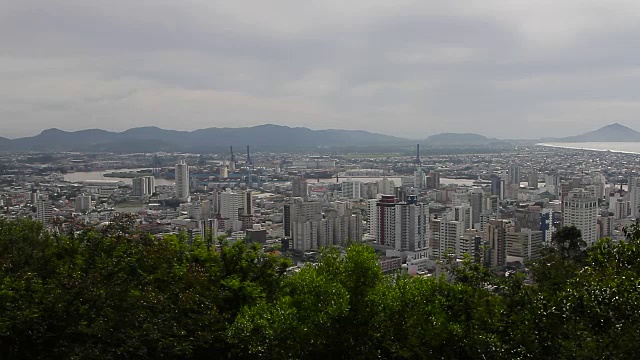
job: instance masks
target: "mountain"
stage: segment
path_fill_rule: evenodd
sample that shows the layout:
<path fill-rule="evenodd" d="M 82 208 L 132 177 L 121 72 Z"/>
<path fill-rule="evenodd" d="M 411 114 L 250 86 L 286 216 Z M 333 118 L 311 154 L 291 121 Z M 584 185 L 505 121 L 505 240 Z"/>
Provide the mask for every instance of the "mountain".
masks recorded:
<path fill-rule="evenodd" d="M 472 133 L 442 133 L 428 137 L 424 142 L 428 145 L 481 145 L 490 143 L 494 141 L 493 140 L 481 135 Z"/>
<path fill-rule="evenodd" d="M 209 128 L 192 131 L 167 130 L 156 127 L 144 127 L 134 128 L 121 132 L 113 132 L 97 129 L 92 129 L 69 132 L 54 128 L 46 130 L 35 136 L 4 141 L 0 138 L 0 150 L 15 151 L 82 151 L 127 152 L 181 151 L 192 151 L 197 152 L 226 150 L 230 146 L 237 146 L 237 151 L 242 152 L 246 145 L 266 150 L 307 149 L 321 147 L 331 147 L 377 145 L 408 145 L 409 140 L 392 136 L 358 130 L 313 130 L 306 128 L 268 124 L 253 127 L 231 128 Z"/>
<path fill-rule="evenodd" d="M 618 123 L 614 123 L 603 127 L 597 130 L 589 132 L 579 135 L 556 139 L 557 142 L 640 142 L 640 133 L 630 128 Z"/>

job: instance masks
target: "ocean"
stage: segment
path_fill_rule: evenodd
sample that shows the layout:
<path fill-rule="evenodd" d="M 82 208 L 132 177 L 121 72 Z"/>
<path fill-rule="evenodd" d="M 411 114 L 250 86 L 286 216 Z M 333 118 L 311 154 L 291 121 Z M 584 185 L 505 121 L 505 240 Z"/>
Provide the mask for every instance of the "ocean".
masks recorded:
<path fill-rule="evenodd" d="M 608 151 L 628 153 L 640 154 L 640 142 L 594 142 L 572 143 L 557 143 L 541 143 L 536 145 L 562 148 L 579 149 L 601 151 Z"/>

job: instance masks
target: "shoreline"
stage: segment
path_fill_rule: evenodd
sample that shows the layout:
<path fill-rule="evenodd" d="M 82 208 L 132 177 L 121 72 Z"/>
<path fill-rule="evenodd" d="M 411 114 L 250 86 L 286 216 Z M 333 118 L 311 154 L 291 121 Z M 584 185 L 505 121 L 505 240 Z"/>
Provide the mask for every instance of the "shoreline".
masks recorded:
<path fill-rule="evenodd" d="M 567 149 L 580 150 L 592 151 L 605 152 L 612 152 L 626 154 L 631 154 L 640 155 L 640 152 L 628 151 L 623 150 L 601 149 L 591 148 L 572 146 L 560 145 L 545 143 L 537 143 L 536 146 L 542 146 L 547 147 Z"/>

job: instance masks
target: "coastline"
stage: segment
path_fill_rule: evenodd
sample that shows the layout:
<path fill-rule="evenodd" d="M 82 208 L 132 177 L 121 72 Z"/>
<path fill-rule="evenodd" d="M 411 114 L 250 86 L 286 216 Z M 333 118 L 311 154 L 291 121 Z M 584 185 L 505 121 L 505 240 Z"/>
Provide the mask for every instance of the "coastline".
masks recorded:
<path fill-rule="evenodd" d="M 605 149 L 601 149 L 585 147 L 573 146 L 561 145 L 550 143 L 537 143 L 536 146 L 542 146 L 547 147 L 567 149 L 580 150 L 592 151 L 605 152 L 611 152 L 627 154 L 633 154 L 640 155 L 640 151 L 629 151 L 623 150 Z"/>

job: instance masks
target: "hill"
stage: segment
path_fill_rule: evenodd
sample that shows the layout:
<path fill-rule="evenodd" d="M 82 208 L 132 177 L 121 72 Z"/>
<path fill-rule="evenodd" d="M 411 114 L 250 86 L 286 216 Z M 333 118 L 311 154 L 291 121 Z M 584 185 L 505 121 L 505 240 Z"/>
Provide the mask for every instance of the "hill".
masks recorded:
<path fill-rule="evenodd" d="M 614 123 L 603 127 L 599 129 L 579 135 L 556 139 L 555 141 L 562 142 L 640 142 L 640 133 L 630 128 L 618 123 Z"/>
<path fill-rule="evenodd" d="M 486 144 L 492 142 L 492 140 L 484 136 L 478 134 L 470 133 L 443 133 L 429 136 L 425 141 L 427 145 L 479 145 Z"/>
<path fill-rule="evenodd" d="M 71 132 L 53 128 L 46 130 L 35 136 L 4 141 L 0 140 L 0 149 L 14 151 L 96 151 L 133 152 L 172 151 L 214 151 L 226 149 L 231 145 L 240 148 L 249 145 L 272 150 L 302 149 L 318 147 L 405 144 L 409 140 L 387 135 L 358 130 L 313 130 L 301 127 L 291 127 L 269 124 L 251 127 L 231 128 L 209 128 L 190 131 L 167 130 L 156 127 L 144 127 L 134 128 L 121 132 L 113 132 L 97 129 L 93 129 Z"/>

